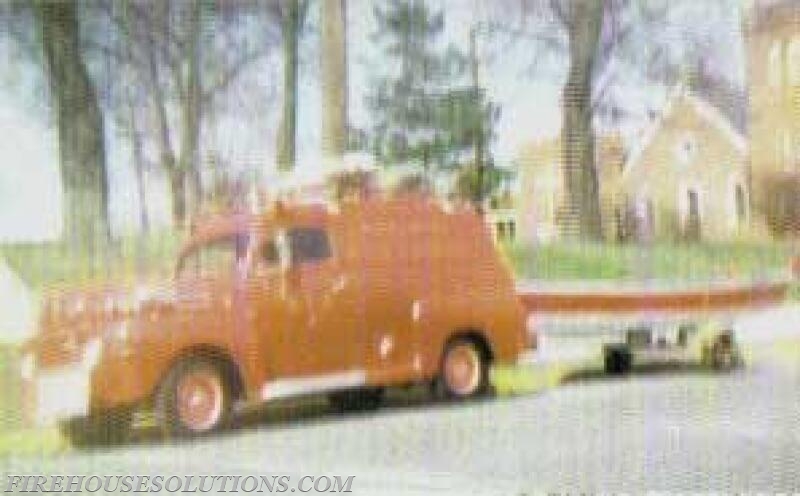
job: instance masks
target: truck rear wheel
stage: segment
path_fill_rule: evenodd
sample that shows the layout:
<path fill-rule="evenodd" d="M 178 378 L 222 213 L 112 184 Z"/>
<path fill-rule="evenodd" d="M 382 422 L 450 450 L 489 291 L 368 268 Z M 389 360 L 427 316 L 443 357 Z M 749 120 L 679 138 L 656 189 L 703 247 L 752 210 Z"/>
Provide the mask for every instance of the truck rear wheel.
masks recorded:
<path fill-rule="evenodd" d="M 219 364 L 209 359 L 198 358 L 185 360 L 177 364 L 169 373 L 159 389 L 156 400 L 156 414 L 160 425 L 165 434 L 172 436 L 198 436 L 219 430 L 229 422 L 232 402 L 230 386 L 227 382 Z"/>
<path fill-rule="evenodd" d="M 443 354 L 439 375 L 437 379 L 437 389 L 441 396 L 448 399 L 464 399 L 481 395 L 486 393 L 490 390 L 489 383 L 489 360 L 485 350 L 472 339 L 466 338 L 459 338 L 452 341 L 447 345 Z"/>

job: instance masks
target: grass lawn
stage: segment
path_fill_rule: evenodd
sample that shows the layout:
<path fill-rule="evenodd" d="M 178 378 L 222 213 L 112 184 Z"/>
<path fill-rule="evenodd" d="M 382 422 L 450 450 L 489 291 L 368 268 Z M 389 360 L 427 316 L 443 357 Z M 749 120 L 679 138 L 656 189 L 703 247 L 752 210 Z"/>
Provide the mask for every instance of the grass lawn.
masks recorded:
<path fill-rule="evenodd" d="M 115 281 L 147 280 L 158 274 L 167 275 L 171 274 L 183 236 L 169 231 L 161 231 L 142 237 L 117 239 L 105 249 L 94 253 L 77 253 L 58 243 L 27 245 L 20 244 L 0 246 L 0 255 L 36 295 L 50 288 L 94 283 L 109 279 Z M 0 458 L 12 454 L 45 454 L 57 452 L 67 448 L 66 443 L 55 428 L 41 429 L 23 427 L 20 415 L 20 385 L 18 379 L 18 363 L 16 347 L 3 343 L 0 338 Z"/>
<path fill-rule="evenodd" d="M 559 280 L 607 280 L 644 278 L 701 280 L 731 277 L 744 278 L 769 274 L 787 269 L 790 255 L 798 252 L 792 245 L 785 243 L 777 244 L 656 245 L 648 246 L 586 244 L 578 245 L 547 245 L 534 248 L 525 246 L 505 246 L 503 249 L 518 278 L 527 278 Z"/>
<path fill-rule="evenodd" d="M 18 379 L 16 350 L 13 346 L 3 345 L 0 349 L 0 396 L 0 458 L 11 455 L 46 455 L 60 452 L 67 448 L 67 444 L 55 428 L 40 429 L 25 427 L 21 419 L 20 394 L 20 385 Z"/>
<path fill-rule="evenodd" d="M 662 244 L 648 246 L 592 244 L 559 244 L 536 246 L 506 245 L 501 248 L 518 278 L 529 278 L 559 280 L 607 280 L 645 278 L 686 279 L 699 280 L 713 278 L 758 276 L 786 269 L 789 258 L 800 250 L 789 243 L 754 244 L 750 243 L 684 245 Z M 171 231 L 158 231 L 145 236 L 120 238 L 107 248 L 95 253 L 76 253 L 57 243 L 0 246 L 0 254 L 25 281 L 37 290 L 52 286 L 76 284 L 105 279 L 147 278 L 157 274 L 169 274 L 175 262 L 175 257 L 184 238 L 184 234 Z"/>
<path fill-rule="evenodd" d="M 167 230 L 154 232 L 144 236 L 117 238 L 105 248 L 94 253 L 74 251 L 59 243 L 0 245 L 0 255 L 20 277 L 36 291 L 55 286 L 65 286 L 89 283 L 106 279 L 117 280 L 129 280 L 135 278 L 147 278 L 159 274 L 170 274 L 176 261 L 176 257 L 184 238 L 182 233 Z"/>

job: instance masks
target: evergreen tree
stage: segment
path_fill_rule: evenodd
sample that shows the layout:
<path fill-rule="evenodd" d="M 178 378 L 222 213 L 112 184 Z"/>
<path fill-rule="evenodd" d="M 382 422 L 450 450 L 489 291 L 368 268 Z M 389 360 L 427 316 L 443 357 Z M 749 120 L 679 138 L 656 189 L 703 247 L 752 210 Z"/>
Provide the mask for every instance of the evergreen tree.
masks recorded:
<path fill-rule="evenodd" d="M 373 91 L 367 97 L 368 107 L 372 113 L 373 123 L 367 145 L 381 164 L 409 163 L 420 164 L 427 173 L 433 167 L 460 165 L 472 161 L 476 154 L 471 151 L 478 147 L 483 155 L 497 110 L 486 102 L 484 91 L 468 80 L 467 74 L 468 58 L 453 46 L 444 47 L 441 39 L 444 28 L 444 16 L 442 12 L 432 12 L 423 0 L 393 0 L 374 9 L 378 27 L 373 39 L 382 51 L 383 72 L 376 77 Z"/>

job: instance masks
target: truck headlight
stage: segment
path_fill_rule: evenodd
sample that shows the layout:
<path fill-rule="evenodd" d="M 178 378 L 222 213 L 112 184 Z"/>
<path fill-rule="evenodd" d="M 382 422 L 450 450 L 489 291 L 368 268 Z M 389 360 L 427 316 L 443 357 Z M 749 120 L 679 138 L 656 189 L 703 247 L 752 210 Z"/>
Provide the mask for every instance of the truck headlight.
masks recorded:
<path fill-rule="evenodd" d="M 35 372 L 35 359 L 33 353 L 26 353 L 22 358 L 20 362 L 20 373 L 21 377 L 25 380 L 32 380 Z"/>
<path fill-rule="evenodd" d="M 78 297 L 71 301 L 67 309 L 68 314 L 73 317 L 82 314 L 86 309 L 86 303 L 83 297 Z"/>
<path fill-rule="evenodd" d="M 130 337 L 129 324 L 126 320 L 115 324 L 112 326 L 104 333 L 102 343 L 104 348 L 109 350 L 116 355 L 125 355 L 129 353 Z"/>

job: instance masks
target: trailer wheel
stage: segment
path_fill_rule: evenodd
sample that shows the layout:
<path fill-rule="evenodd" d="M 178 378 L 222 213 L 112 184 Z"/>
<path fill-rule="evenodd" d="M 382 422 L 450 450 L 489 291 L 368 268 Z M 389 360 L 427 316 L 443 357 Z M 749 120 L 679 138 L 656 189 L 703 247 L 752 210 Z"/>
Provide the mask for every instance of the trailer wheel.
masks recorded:
<path fill-rule="evenodd" d="M 723 333 L 715 339 L 713 343 L 704 350 L 706 353 L 705 362 L 710 365 L 712 369 L 719 371 L 729 371 L 735 369 L 740 363 L 738 348 L 731 333 Z"/>
<path fill-rule="evenodd" d="M 632 354 L 627 346 L 612 346 L 604 348 L 604 366 L 606 373 L 613 375 L 621 375 L 629 372 L 632 365 Z"/>

